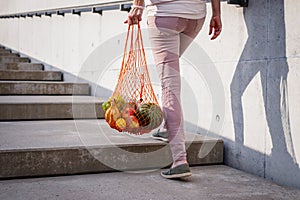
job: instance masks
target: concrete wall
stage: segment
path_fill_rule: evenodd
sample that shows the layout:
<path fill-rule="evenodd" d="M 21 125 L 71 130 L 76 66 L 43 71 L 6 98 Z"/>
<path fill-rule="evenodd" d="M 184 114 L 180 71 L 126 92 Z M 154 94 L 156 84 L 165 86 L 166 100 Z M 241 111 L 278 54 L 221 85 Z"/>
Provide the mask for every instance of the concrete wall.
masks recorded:
<path fill-rule="evenodd" d="M 299 168 L 300 158 L 300 125 L 300 105 L 300 87 L 299 80 L 300 70 L 299 66 L 300 62 L 300 27 L 295 25 L 299 23 L 299 16 L 300 2 L 292 0 L 250 0 L 249 8 L 239 8 L 222 2 L 223 34 L 215 41 L 210 41 L 207 34 L 210 13 L 210 4 L 208 3 L 208 16 L 203 29 L 193 44 L 182 57 L 182 98 L 187 130 L 223 138 L 225 142 L 225 163 L 236 168 L 270 179 L 281 184 L 300 188 L 300 172 Z M 122 24 L 128 13 L 117 11 L 106 11 L 101 15 L 89 13 L 85 13 L 80 16 L 68 14 L 64 17 L 60 16 L 11 19 L 0 19 L 0 43 L 37 59 L 45 63 L 49 66 L 53 66 L 91 82 L 93 95 L 108 97 L 113 90 L 119 69 L 127 26 Z M 1 0 L 0 5 L 0 14 L 18 12 L 29 10 L 59 7 L 64 5 L 71 6 L 75 1 L 62 1 L 65 2 L 29 0 L 24 3 L 20 0 Z M 160 99 L 159 83 L 155 69 L 145 28 L 144 38 L 150 72 L 155 87 L 155 91 Z M 76 1 L 76 5 L 92 2 L 102 2 L 101 1 Z M 146 27 L 145 17 L 141 26 Z M 206 153 L 202 151 L 199 156 Z"/>

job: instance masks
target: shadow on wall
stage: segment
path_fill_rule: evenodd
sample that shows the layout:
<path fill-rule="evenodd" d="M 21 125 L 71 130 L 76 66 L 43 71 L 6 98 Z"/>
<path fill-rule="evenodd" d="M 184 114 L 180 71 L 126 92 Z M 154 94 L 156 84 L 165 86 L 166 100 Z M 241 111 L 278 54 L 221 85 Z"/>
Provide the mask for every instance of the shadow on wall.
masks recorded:
<path fill-rule="evenodd" d="M 297 162 L 294 150 L 290 126 L 287 80 L 289 69 L 286 56 L 286 45 L 284 11 L 284 0 L 259 0 L 250 2 L 249 7 L 244 9 L 244 18 L 248 32 L 248 38 L 238 63 L 230 86 L 231 92 L 231 103 L 235 135 L 235 141 L 233 141 L 185 121 L 185 130 L 223 139 L 225 145 L 224 154 L 224 160 L 225 164 L 244 171 L 255 174 L 274 181 L 279 184 L 295 187 L 300 189 L 300 169 Z M 242 98 L 245 91 L 251 82 L 257 74 L 260 74 L 264 106 L 265 115 L 272 142 L 272 150 L 270 155 L 255 150 L 244 145 L 245 131 L 243 103 Z M 256 140 L 266 140 L 267 131 L 260 135 Z M 253 103 L 258 102 L 254 99 Z"/>
<path fill-rule="evenodd" d="M 287 79 L 289 68 L 286 57 L 286 43 L 284 13 L 284 0 L 278 0 L 270 1 L 260 0 L 250 2 L 249 7 L 244 9 L 244 18 L 248 32 L 248 38 L 238 63 L 230 86 L 231 92 L 231 102 L 234 125 L 235 137 L 235 142 L 229 145 L 226 151 L 225 162 L 230 165 L 262 176 L 280 183 L 300 188 L 300 172 L 297 163 L 294 151 L 290 127 L 287 83 Z M 244 146 L 244 115 L 242 97 L 251 80 L 259 73 L 260 73 L 266 119 L 272 141 L 273 148 L 270 156 L 256 152 Z M 260 139 L 265 140 L 265 135 L 262 134 Z M 252 171 L 258 168 L 258 171 Z"/>

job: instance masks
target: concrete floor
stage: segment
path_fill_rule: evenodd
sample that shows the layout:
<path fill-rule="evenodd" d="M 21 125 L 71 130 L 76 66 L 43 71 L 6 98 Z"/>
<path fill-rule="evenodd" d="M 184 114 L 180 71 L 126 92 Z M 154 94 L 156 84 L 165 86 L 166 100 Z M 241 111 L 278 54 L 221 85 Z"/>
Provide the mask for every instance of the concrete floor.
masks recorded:
<path fill-rule="evenodd" d="M 24 179 L 0 180 L 0 200 L 17 200 L 54 199 L 73 200 L 80 199 L 91 200 L 95 199 L 100 200 L 125 200 L 129 199 L 146 200 L 156 199 L 161 200 L 187 200 L 191 199 L 200 200 L 228 199 L 232 200 L 237 199 L 253 199 L 257 200 L 280 199 L 292 200 L 300 199 L 300 190 L 280 186 L 266 180 L 223 165 L 216 165 L 212 166 L 204 166 L 192 167 L 193 176 L 181 181 L 177 180 L 168 180 L 163 178 L 159 175 L 160 171 L 127 173 L 123 172 L 80 175 Z"/>

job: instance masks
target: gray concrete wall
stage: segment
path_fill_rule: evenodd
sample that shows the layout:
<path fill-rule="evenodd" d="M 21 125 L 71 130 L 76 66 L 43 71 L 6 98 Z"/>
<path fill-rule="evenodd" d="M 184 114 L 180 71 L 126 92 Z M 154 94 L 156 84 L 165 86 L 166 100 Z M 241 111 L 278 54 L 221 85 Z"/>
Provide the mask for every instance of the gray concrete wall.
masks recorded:
<path fill-rule="evenodd" d="M 207 5 L 208 13 L 203 29 L 192 46 L 182 57 L 182 97 L 186 129 L 204 134 L 220 137 L 225 140 L 225 163 L 236 168 L 267 178 L 281 184 L 300 188 L 300 172 L 299 168 L 300 158 L 300 114 L 300 86 L 299 82 L 300 70 L 300 36 L 299 18 L 300 1 L 288 0 L 250 0 L 249 8 L 241 8 L 222 2 L 223 33 L 216 41 L 210 41 L 208 34 L 209 19 L 211 15 L 209 2 Z M 0 19 L 0 43 L 37 59 L 38 60 L 89 81 L 94 87 L 92 94 L 108 97 L 114 88 L 120 67 L 120 58 L 124 44 L 124 36 L 127 27 L 122 25 L 127 13 L 118 11 L 107 11 L 101 16 L 97 14 L 85 13 L 80 17 L 75 15 L 68 14 L 64 17 L 58 16 L 37 18 Z M 0 13 L 13 13 L 14 9 L 21 11 L 30 9 L 30 3 L 34 4 L 36 9 L 43 9 L 50 5 L 38 4 L 33 0 L 25 4 L 18 4 L 18 0 L 1 1 Z M 146 49 L 147 59 L 155 91 L 160 98 L 159 83 L 150 49 Z M 144 41 L 146 46 L 150 48 L 145 29 Z M 146 28 L 145 15 L 141 27 Z M 72 1 L 67 1 L 67 6 L 72 5 Z M 54 2 L 50 7 L 55 7 Z"/>
<path fill-rule="evenodd" d="M 225 163 L 232 166 L 254 173 L 279 183 L 293 186 L 300 187 L 299 152 L 299 137 L 296 136 L 299 129 L 299 119 L 296 115 L 300 105 L 294 104 L 296 99 L 299 99 L 299 82 L 298 78 L 299 74 L 299 38 L 294 31 L 299 32 L 299 30 L 291 30 L 292 23 L 299 23 L 299 15 L 294 12 L 295 7 L 299 7 L 299 2 L 291 1 L 276 0 L 262 1 L 250 1 L 249 8 L 243 9 L 243 18 L 247 31 L 248 37 L 235 68 L 234 72 L 230 85 L 230 93 L 231 113 L 234 126 L 234 140 L 225 139 L 226 143 Z M 259 132 L 260 136 L 249 139 L 253 143 L 259 143 L 264 140 L 264 151 L 260 152 L 245 145 L 247 138 L 258 135 L 251 131 L 247 131 L 247 112 L 255 112 L 255 110 L 245 108 L 245 94 L 250 85 L 255 79 L 258 74 L 260 77 L 258 84 L 261 89 L 260 94 L 260 98 L 257 94 L 249 98 L 251 102 L 248 106 L 252 107 L 253 104 L 262 103 L 262 106 L 255 115 L 264 115 L 266 128 L 264 132 Z M 254 123 L 250 126 L 259 126 L 259 124 Z"/>

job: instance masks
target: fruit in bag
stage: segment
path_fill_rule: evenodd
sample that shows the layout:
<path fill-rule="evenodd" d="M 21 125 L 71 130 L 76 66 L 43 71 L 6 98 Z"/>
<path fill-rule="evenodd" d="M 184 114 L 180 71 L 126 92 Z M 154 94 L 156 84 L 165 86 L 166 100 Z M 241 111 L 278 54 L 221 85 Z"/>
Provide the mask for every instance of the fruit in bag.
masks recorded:
<path fill-rule="evenodd" d="M 115 100 L 117 108 L 119 109 L 117 110 L 122 110 L 125 103 L 125 101 L 122 96 L 118 95 L 114 96 L 112 96 L 109 98 L 109 102 L 113 101 L 114 100 Z"/>
<path fill-rule="evenodd" d="M 145 103 L 140 106 L 140 108 L 136 111 L 136 115 L 139 122 L 141 126 L 146 126 L 150 128 L 150 129 L 154 129 L 158 127 L 162 122 L 163 118 L 163 114 L 161 109 L 159 106 L 159 105 L 152 103 Z"/>
<path fill-rule="evenodd" d="M 126 127 L 126 122 L 124 118 L 119 118 L 116 122 L 116 128 L 121 131 L 125 129 Z"/>
<path fill-rule="evenodd" d="M 107 109 L 111 106 L 111 102 L 109 101 L 102 103 L 102 108 L 105 113 Z"/>
<path fill-rule="evenodd" d="M 121 115 L 116 105 L 116 101 L 114 99 L 111 103 L 111 106 L 106 110 L 105 114 L 105 118 L 107 122 L 107 123 L 111 126 L 109 127 L 116 128 L 116 122 L 121 116 Z"/>
<path fill-rule="evenodd" d="M 134 116 L 130 116 L 127 120 L 128 124 L 128 128 L 131 129 L 135 129 L 139 128 L 140 124 L 139 126 L 139 122 L 138 119 Z"/>
<path fill-rule="evenodd" d="M 163 119 L 163 115 L 155 94 L 150 80 L 142 38 L 142 33 L 139 23 L 136 30 L 135 25 L 129 25 L 126 38 L 124 52 L 118 81 L 112 95 L 109 99 L 110 105 L 108 103 L 103 105 L 103 110 L 107 109 L 105 113 L 105 119 L 111 127 L 120 131 L 135 134 L 141 134 L 148 133 L 153 129 L 158 127 L 161 123 Z"/>
<path fill-rule="evenodd" d="M 134 116 L 136 111 L 134 109 L 130 108 L 124 108 L 121 114 L 124 119 L 126 119 L 130 117 L 130 116 Z"/>

